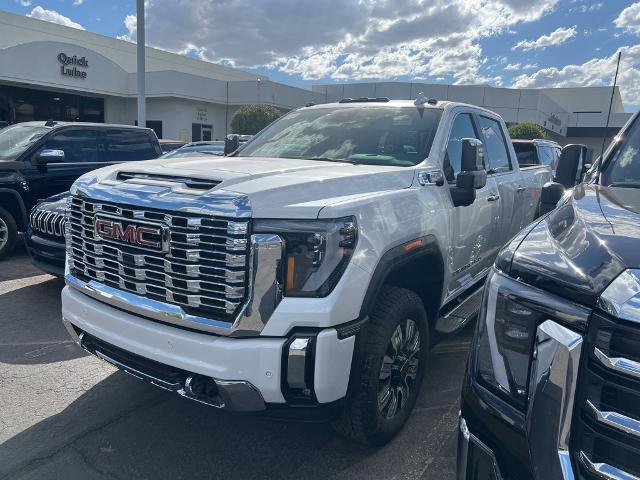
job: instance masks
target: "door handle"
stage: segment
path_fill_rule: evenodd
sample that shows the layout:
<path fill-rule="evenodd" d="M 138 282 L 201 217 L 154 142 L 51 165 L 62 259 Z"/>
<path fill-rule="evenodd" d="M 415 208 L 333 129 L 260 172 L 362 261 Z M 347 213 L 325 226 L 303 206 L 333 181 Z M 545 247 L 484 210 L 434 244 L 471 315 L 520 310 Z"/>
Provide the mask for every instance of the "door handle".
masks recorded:
<path fill-rule="evenodd" d="M 525 191 L 526 189 L 526 187 L 521 186 L 517 188 L 517 192 L 520 193 Z"/>
<path fill-rule="evenodd" d="M 500 199 L 500 195 L 495 193 L 493 193 L 488 196 L 487 200 L 490 202 L 496 201 Z"/>

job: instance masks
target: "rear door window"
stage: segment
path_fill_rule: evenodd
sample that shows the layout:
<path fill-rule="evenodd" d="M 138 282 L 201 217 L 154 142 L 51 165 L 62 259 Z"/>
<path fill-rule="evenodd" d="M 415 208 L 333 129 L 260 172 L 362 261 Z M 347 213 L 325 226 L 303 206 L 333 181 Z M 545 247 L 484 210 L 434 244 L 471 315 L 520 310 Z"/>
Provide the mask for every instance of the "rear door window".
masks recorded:
<path fill-rule="evenodd" d="M 106 133 L 107 147 L 107 162 L 120 162 L 144 160 L 152 159 L 157 157 L 158 153 L 150 135 L 143 131 L 139 131 L 123 129 L 108 129 Z"/>
<path fill-rule="evenodd" d="M 525 167 L 537 165 L 539 162 L 536 147 L 533 143 L 528 143 L 514 142 L 514 149 L 516 153 L 517 159 L 520 167 Z"/>
<path fill-rule="evenodd" d="M 488 173 L 494 173 L 507 172 L 511 170 L 511 163 L 508 152 L 506 138 L 499 122 L 494 119 L 483 116 L 479 117 L 480 126 L 485 142 L 484 141 L 487 157 L 488 155 Z"/>
<path fill-rule="evenodd" d="M 100 161 L 99 148 L 99 139 L 100 131 L 92 129 L 68 129 L 54 134 L 45 141 L 43 149 L 56 149 L 65 151 L 65 163 L 92 163 Z"/>

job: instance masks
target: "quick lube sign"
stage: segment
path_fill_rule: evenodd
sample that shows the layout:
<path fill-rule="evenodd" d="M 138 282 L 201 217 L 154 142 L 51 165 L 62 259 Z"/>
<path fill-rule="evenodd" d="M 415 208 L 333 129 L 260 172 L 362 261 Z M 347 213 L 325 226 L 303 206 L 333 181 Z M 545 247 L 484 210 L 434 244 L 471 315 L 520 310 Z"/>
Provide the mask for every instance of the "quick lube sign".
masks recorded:
<path fill-rule="evenodd" d="M 87 57 L 69 56 L 62 52 L 58 54 L 57 59 L 60 64 L 60 71 L 61 75 L 84 79 L 87 78 L 87 71 L 81 69 L 90 67 L 86 58 Z"/>

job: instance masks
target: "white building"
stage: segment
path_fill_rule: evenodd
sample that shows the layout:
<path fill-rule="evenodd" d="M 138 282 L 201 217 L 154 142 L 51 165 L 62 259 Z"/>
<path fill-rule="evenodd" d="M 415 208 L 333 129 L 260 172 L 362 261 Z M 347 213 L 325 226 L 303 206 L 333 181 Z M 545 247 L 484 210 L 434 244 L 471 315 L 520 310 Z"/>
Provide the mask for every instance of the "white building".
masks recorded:
<path fill-rule="evenodd" d="M 414 99 L 420 92 L 439 100 L 455 100 L 486 107 L 502 115 L 507 123 L 534 122 L 546 128 L 550 136 L 561 144 L 584 143 L 599 154 L 611 95 L 611 88 L 603 87 L 549 89 L 521 89 L 398 82 L 389 82 L 317 85 L 310 91 L 271 81 L 266 77 L 147 47 L 146 62 L 147 123 L 162 138 L 193 140 L 224 138 L 233 114 L 239 105 L 257 103 L 269 104 L 286 110 L 312 103 L 332 102 L 349 97 L 388 97 L 392 99 Z M 0 12 L 0 123 L 52 119 L 134 124 L 136 120 L 136 45 L 129 42 L 5 12 Z M 620 91 L 616 89 L 607 137 L 611 138 L 631 115 L 624 112 Z"/>
<path fill-rule="evenodd" d="M 12 123 L 31 120 L 97 121 L 111 123 L 134 124 L 136 120 L 136 46 L 130 42 L 0 11 L 0 121 Z M 162 138 L 192 140 L 224 138 L 232 115 L 240 104 L 265 103 L 284 109 L 291 109 L 308 103 L 321 101 L 322 95 L 306 90 L 270 81 L 265 77 L 151 48 L 146 48 L 146 63 L 147 123 Z"/>

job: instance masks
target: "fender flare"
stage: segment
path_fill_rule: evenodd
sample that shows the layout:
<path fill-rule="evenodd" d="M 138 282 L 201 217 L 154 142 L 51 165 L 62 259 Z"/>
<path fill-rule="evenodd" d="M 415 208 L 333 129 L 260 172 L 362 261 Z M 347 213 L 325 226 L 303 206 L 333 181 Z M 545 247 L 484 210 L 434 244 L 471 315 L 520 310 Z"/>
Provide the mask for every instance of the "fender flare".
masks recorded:
<path fill-rule="evenodd" d="M 444 261 L 439 245 L 435 236 L 431 235 L 418 237 L 391 248 L 384 253 L 380 259 L 373 273 L 360 310 L 360 318 L 371 315 L 377 299 L 382 288 L 390 274 L 399 267 L 406 265 L 422 257 L 429 255 L 437 255 Z"/>
<path fill-rule="evenodd" d="M 22 217 L 20 220 L 25 227 L 28 223 L 26 208 L 24 202 L 22 198 L 15 190 L 11 189 L 4 188 L 0 188 L 0 194 L 7 193 L 15 197 L 20 212 Z"/>

